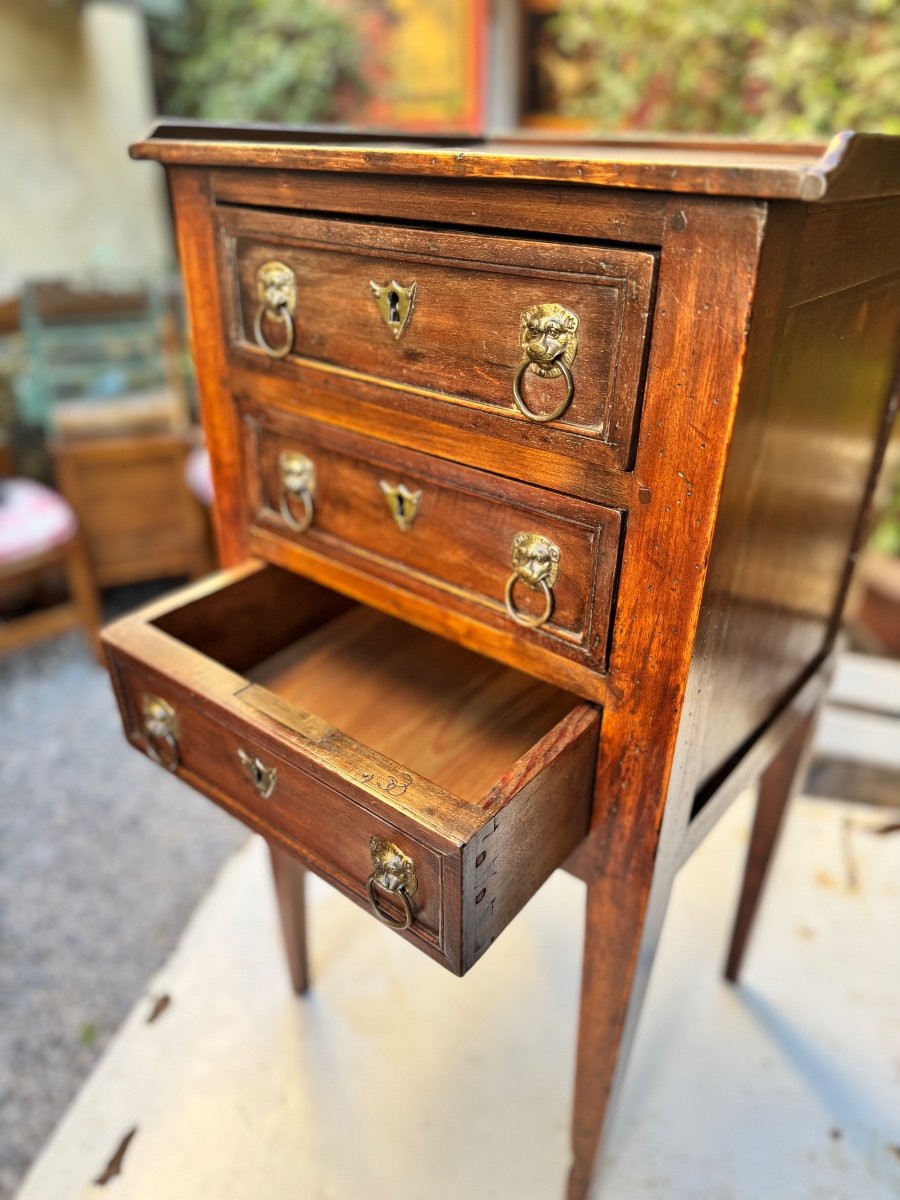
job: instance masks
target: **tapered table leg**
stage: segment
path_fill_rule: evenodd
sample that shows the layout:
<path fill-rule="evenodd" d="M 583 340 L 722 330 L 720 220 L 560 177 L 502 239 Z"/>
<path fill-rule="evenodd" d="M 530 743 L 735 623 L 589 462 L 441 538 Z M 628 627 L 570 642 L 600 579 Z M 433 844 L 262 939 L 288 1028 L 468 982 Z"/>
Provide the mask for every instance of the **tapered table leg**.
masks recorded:
<path fill-rule="evenodd" d="M 302 994 L 309 988 L 307 945 L 305 886 L 306 870 L 300 863 L 276 845 L 269 843 L 276 895 L 280 915 L 283 938 L 293 987 L 297 994 Z"/>
<path fill-rule="evenodd" d="M 670 880 L 658 880 L 657 895 L 651 903 L 650 878 L 639 878 L 637 871 L 632 879 L 601 877 L 587 884 L 585 942 L 572 1129 L 573 1160 L 568 1182 L 567 1200 L 585 1200 L 617 1083 L 622 1075 L 648 981 L 670 888 Z"/>
<path fill-rule="evenodd" d="M 800 722 L 792 735 L 761 777 L 754 821 L 747 856 L 742 887 L 724 974 L 731 983 L 737 981 L 757 912 L 772 856 L 778 840 L 787 806 L 805 764 L 816 715 L 815 711 Z"/>

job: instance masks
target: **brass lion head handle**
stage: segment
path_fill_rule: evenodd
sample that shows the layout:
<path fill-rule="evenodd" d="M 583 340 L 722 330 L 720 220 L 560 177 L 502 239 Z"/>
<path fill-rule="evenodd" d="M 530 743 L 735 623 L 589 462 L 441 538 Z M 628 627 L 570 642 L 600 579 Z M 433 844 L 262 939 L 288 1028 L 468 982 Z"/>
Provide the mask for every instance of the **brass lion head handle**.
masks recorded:
<path fill-rule="evenodd" d="M 279 456 L 280 491 L 279 500 L 280 514 L 286 525 L 295 532 L 301 533 L 306 531 L 311 524 L 314 516 L 314 500 L 316 488 L 316 473 L 314 461 L 298 451 L 284 451 Z M 296 515 L 295 508 L 297 504 L 302 505 L 302 515 Z"/>
<path fill-rule="evenodd" d="M 178 741 L 178 724 L 176 712 L 172 706 L 160 697 L 150 694 L 144 694 L 142 698 L 142 730 L 145 750 L 148 756 L 155 762 L 172 772 L 176 771 L 181 762 Z"/>
<path fill-rule="evenodd" d="M 418 884 L 414 862 L 398 847 L 386 839 L 373 835 L 369 841 L 370 852 L 373 869 L 367 881 L 366 892 L 374 914 L 383 923 L 396 930 L 405 930 L 412 924 L 413 914 L 410 897 L 417 889 Z M 376 888 L 400 897 L 404 908 L 404 915 L 398 920 L 382 909 L 377 899 Z"/>
<path fill-rule="evenodd" d="M 505 604 L 508 615 L 518 624 L 527 628 L 536 628 L 546 623 L 552 614 L 554 602 L 552 589 L 558 580 L 561 554 L 558 546 L 543 535 L 530 532 L 519 532 L 513 539 L 511 550 L 513 571 L 507 582 L 505 592 Z M 514 588 L 519 581 L 533 591 L 541 591 L 544 597 L 544 607 L 539 614 L 531 615 L 516 608 L 514 601 Z"/>
<path fill-rule="evenodd" d="M 293 320 L 297 298 L 296 278 L 292 269 L 280 261 L 273 260 L 265 263 L 258 269 L 256 282 L 258 305 L 254 321 L 254 334 L 257 344 L 271 357 L 278 359 L 286 357 L 293 349 L 295 334 Z M 271 322 L 279 322 L 285 329 L 279 344 L 274 345 L 268 341 L 265 331 L 266 325 Z"/>
<path fill-rule="evenodd" d="M 532 421 L 543 423 L 558 419 L 570 404 L 574 394 L 574 383 L 570 368 L 577 352 L 579 319 L 575 313 L 556 303 L 548 302 L 531 306 L 523 311 L 520 320 L 520 340 L 523 357 L 514 377 L 513 392 L 516 405 L 521 413 Z M 522 396 L 521 385 L 527 371 L 547 380 L 563 376 L 566 384 L 565 396 L 555 409 L 546 413 L 537 413 L 528 407 Z"/>

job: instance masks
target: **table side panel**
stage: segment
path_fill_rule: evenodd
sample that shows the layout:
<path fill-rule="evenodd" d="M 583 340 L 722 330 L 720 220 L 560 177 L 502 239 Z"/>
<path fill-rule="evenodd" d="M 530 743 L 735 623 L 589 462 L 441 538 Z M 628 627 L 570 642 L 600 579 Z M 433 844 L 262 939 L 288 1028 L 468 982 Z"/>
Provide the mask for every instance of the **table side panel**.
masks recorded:
<path fill-rule="evenodd" d="M 900 205 L 878 203 L 807 215 L 799 207 L 774 205 L 761 267 L 759 306 L 754 310 L 748 358 L 707 580 L 691 686 L 701 710 L 696 758 L 697 783 L 713 777 L 781 704 L 812 664 L 830 648 L 840 615 L 861 525 L 886 438 L 886 414 L 898 349 L 900 266 L 896 230 L 900 222 Z M 859 222 L 883 253 L 857 255 Z"/>

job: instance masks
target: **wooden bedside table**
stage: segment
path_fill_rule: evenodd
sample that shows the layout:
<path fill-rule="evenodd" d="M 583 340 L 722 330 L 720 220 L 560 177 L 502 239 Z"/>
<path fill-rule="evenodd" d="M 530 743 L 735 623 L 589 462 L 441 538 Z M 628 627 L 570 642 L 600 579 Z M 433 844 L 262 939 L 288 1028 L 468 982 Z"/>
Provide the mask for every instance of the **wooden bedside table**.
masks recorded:
<path fill-rule="evenodd" d="M 675 873 L 739 791 L 761 773 L 760 802 L 726 975 L 736 979 L 777 831 L 827 679 L 829 657 L 888 427 L 898 325 L 900 140 L 844 134 L 827 148 L 656 141 L 561 145 L 536 139 L 463 144 L 164 124 L 132 151 L 168 167 L 216 492 L 215 520 L 225 572 L 113 625 L 104 636 L 128 738 L 269 839 L 295 987 L 307 986 L 302 873 L 309 866 L 454 973 L 466 972 L 555 868 L 564 865 L 587 882 L 587 918 L 569 1200 L 586 1196 L 610 1094 L 624 1068 Z"/>

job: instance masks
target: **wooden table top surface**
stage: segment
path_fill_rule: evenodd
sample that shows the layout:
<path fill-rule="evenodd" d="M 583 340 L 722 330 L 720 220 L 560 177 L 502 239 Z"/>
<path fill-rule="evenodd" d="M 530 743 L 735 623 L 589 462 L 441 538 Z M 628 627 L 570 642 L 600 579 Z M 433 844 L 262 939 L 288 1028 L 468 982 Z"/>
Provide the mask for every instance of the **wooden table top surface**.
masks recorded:
<path fill-rule="evenodd" d="M 829 143 L 767 143 L 717 137 L 634 136 L 597 139 L 518 132 L 487 138 L 425 137 L 395 133 L 361 133 L 339 128 L 296 128 L 268 125 L 224 125 L 179 120 L 160 122 L 131 149 L 132 157 L 186 165 L 235 166 L 525 181 L 730 196 L 809 201 L 863 199 L 900 193 L 900 138 L 848 132 L 837 134 Z"/>

